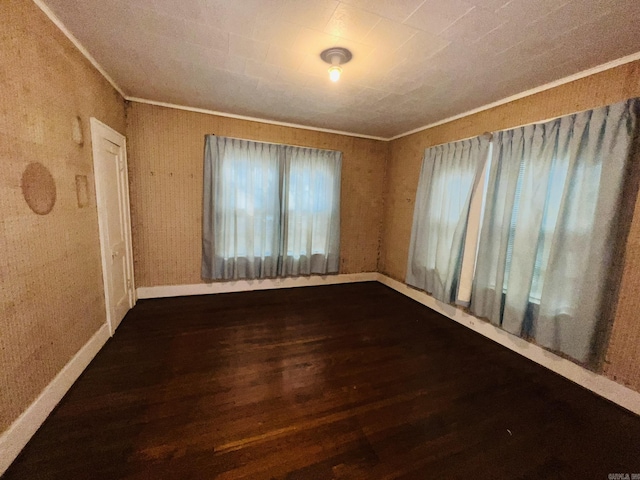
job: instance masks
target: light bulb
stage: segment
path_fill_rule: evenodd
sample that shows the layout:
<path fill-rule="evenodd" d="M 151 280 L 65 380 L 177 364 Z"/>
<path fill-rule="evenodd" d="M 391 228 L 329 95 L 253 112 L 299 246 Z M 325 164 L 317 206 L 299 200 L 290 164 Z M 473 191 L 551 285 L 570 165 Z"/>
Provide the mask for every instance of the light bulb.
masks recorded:
<path fill-rule="evenodd" d="M 335 65 L 333 66 L 332 66 L 328 69 L 330 80 L 334 82 L 337 82 L 340 78 L 342 71 L 342 70 L 339 66 Z"/>

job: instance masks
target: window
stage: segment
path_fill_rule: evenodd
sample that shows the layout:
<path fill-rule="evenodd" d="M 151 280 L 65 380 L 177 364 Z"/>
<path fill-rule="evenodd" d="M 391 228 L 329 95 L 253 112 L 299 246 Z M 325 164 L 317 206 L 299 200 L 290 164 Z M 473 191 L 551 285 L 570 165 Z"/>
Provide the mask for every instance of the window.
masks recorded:
<path fill-rule="evenodd" d="M 416 199 L 407 270 L 407 283 L 424 290 L 442 302 L 469 305 L 472 312 L 511 333 L 588 364 L 601 355 L 596 334 L 606 328 L 608 306 L 604 293 L 611 279 L 610 271 L 618 234 L 618 208 L 630 155 L 637 134 L 640 99 L 632 99 L 613 105 L 562 117 L 551 121 L 498 132 L 483 145 L 482 137 L 433 147 L 425 151 Z"/>
<path fill-rule="evenodd" d="M 262 143 L 223 137 L 207 136 L 205 147 L 205 189 L 203 225 L 203 277 L 215 279 L 260 278 L 279 276 L 336 273 L 339 265 L 339 221 L 341 152 Z"/>
<path fill-rule="evenodd" d="M 222 256 L 229 257 L 235 255 L 243 257 L 264 255 L 269 256 L 273 255 L 274 240 L 277 236 L 278 211 L 273 207 L 279 205 L 279 176 L 276 162 L 260 162 L 252 165 L 246 157 L 240 156 L 222 162 L 222 182 L 223 196 L 233 196 L 233 201 L 221 201 L 216 203 L 216 215 L 234 219 L 235 241 L 226 243 L 221 251 Z"/>
<path fill-rule="evenodd" d="M 535 239 L 536 245 L 530 292 L 528 301 L 533 304 L 540 304 L 545 277 L 549 264 L 552 242 L 556 231 L 563 198 L 569 179 L 569 154 L 559 152 L 554 154 L 544 181 L 544 188 L 540 188 L 533 202 L 540 204 L 541 218 L 539 225 L 529 209 L 526 214 L 520 215 L 523 186 L 525 182 L 526 167 L 537 159 L 523 156 L 519 166 L 508 237 L 503 286 L 503 293 L 506 294 L 514 253 L 514 243 L 517 233 L 522 236 Z M 583 238 L 588 237 L 591 232 L 597 197 L 598 185 L 601 173 L 601 164 L 589 164 L 581 162 L 573 166 L 573 175 L 590 185 L 593 195 L 585 200 L 580 207 L 582 213 L 564 227 L 562 234 L 573 244 L 579 244 Z M 566 277 L 566 281 L 577 281 L 568 271 Z"/>
<path fill-rule="evenodd" d="M 489 147 L 489 137 L 484 136 L 433 147 L 425 151 L 417 193 L 407 272 L 407 283 L 431 293 L 437 299 L 448 303 L 454 301 L 460 285 L 467 281 L 470 285 L 462 285 L 462 289 L 470 290 L 471 277 L 465 275 L 460 283 L 458 278 L 463 260 L 463 247 L 465 240 L 469 211 L 475 186 L 481 184 L 480 177 L 487 158 Z M 474 258 L 466 258 L 468 262 L 473 262 Z"/>
<path fill-rule="evenodd" d="M 471 310 L 512 334 L 533 340 L 538 344 L 588 364 L 598 357 L 600 345 L 595 341 L 595 334 L 608 322 L 604 292 L 609 282 L 617 230 L 617 211 L 637 121 L 638 99 L 497 133 L 494 137 L 494 145 L 471 300 Z"/>
<path fill-rule="evenodd" d="M 331 250 L 331 233 L 333 226 L 335 189 L 340 187 L 335 181 L 333 160 L 317 161 L 313 166 L 298 155 L 294 155 L 291 159 L 287 189 L 287 211 L 288 215 L 287 230 L 287 255 L 297 258 L 306 255 L 309 251 L 312 255 L 323 254 Z"/>

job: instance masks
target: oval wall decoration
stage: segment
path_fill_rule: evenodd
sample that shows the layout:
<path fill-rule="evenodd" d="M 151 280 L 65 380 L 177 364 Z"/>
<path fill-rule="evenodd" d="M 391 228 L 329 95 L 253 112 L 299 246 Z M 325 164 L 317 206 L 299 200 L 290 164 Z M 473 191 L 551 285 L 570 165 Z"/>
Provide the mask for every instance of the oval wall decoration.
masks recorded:
<path fill-rule="evenodd" d="M 56 200 L 56 186 L 53 177 L 48 169 L 42 163 L 34 162 L 27 165 L 22 175 L 21 186 L 24 199 L 32 211 L 40 215 L 47 215 L 52 209 Z"/>

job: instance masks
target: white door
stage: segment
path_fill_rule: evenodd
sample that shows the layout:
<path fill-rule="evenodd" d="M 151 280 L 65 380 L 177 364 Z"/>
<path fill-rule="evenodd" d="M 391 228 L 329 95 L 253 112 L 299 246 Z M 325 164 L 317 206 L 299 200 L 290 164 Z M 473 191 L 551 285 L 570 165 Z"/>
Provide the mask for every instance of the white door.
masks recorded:
<path fill-rule="evenodd" d="M 91 130 L 95 181 L 101 248 L 107 320 L 112 336 L 128 310 L 135 304 L 129 200 L 128 180 L 125 137 L 110 128 L 96 119 L 91 117 Z"/>

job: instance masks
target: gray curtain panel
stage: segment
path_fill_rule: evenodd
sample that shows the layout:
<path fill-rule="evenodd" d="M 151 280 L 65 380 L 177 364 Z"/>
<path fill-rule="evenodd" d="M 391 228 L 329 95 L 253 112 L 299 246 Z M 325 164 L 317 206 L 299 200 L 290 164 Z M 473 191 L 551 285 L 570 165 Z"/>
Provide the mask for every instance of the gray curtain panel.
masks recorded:
<path fill-rule="evenodd" d="M 203 237 L 202 276 L 208 279 L 242 279 L 276 277 L 278 272 L 281 220 L 281 149 L 276 145 L 223 137 L 207 136 L 205 143 L 204 166 Z"/>
<path fill-rule="evenodd" d="M 615 222 L 626 166 L 637 121 L 638 100 L 633 100 L 564 117 L 544 123 L 496 133 L 471 302 L 472 311 L 513 334 L 532 338 L 540 345 L 563 353 L 587 364 L 594 355 L 593 335 L 601 318 L 601 304 L 610 269 Z"/>
<path fill-rule="evenodd" d="M 206 279 L 225 280 L 269 278 L 279 276 L 337 273 L 339 269 L 341 152 L 280 145 L 210 135 L 205 137 L 202 257 L 202 277 Z"/>
<path fill-rule="evenodd" d="M 286 146 L 284 150 L 285 154 L 283 209 L 283 262 L 281 276 L 337 273 L 339 269 L 340 218 L 340 192 L 341 152 Z"/>
<path fill-rule="evenodd" d="M 424 156 L 416 196 L 407 270 L 406 282 L 429 293 L 437 299 L 447 303 L 454 302 L 461 263 L 463 246 L 472 193 L 480 179 L 480 174 L 487 159 L 489 144 L 489 135 L 437 146 L 427 149 Z"/>

